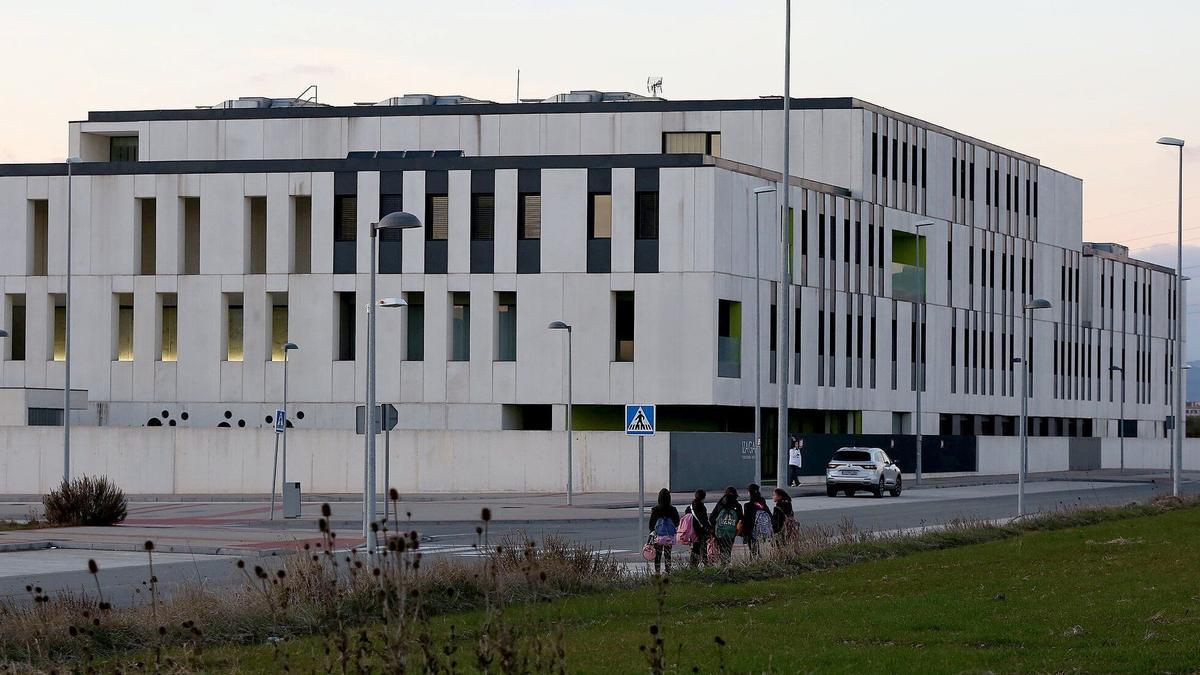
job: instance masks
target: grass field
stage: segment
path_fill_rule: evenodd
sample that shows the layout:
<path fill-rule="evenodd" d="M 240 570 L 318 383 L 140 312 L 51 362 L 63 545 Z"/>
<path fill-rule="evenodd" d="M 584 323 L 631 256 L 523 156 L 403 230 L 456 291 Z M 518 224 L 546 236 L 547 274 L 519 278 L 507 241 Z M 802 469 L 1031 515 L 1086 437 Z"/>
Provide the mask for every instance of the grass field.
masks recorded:
<path fill-rule="evenodd" d="M 917 554 L 777 579 L 731 583 L 714 575 L 680 575 L 665 587 L 660 617 L 659 594 L 651 588 L 508 608 L 504 621 L 528 643 L 536 639 L 563 650 L 568 672 L 645 672 L 650 668 L 640 645 L 651 645 L 650 626 L 660 626 L 667 671 L 798 672 L 856 671 L 861 672 L 1194 672 L 1200 663 L 1200 509 L 1190 509 L 1066 530 L 1030 533 L 1002 541 Z M 324 670 L 330 658 L 327 639 L 313 636 L 282 645 L 279 652 L 268 646 L 207 648 L 202 658 L 205 669 L 278 670 L 285 659 L 293 672 Z M 467 671 L 476 669 L 474 650 L 483 613 L 433 618 L 430 629 L 439 645 L 454 625 L 456 651 L 444 659 Z"/>

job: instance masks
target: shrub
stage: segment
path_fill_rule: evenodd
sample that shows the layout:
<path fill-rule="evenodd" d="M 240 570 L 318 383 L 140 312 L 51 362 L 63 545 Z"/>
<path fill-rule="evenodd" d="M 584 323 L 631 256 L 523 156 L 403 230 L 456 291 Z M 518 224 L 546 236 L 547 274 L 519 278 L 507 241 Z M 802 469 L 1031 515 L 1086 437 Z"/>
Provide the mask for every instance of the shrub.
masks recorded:
<path fill-rule="evenodd" d="M 127 514 L 127 501 L 122 491 L 104 476 L 96 477 L 83 476 L 70 482 L 65 481 L 55 490 L 43 497 L 45 518 L 51 525 L 62 526 L 111 526 L 123 521 Z"/>

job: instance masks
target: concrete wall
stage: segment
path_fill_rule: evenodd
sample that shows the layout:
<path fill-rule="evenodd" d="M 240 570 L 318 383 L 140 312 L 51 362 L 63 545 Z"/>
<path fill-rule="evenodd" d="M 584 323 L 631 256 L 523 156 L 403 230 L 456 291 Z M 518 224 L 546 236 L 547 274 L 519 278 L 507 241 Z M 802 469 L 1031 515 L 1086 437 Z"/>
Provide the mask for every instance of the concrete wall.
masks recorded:
<path fill-rule="evenodd" d="M 978 437 L 979 473 L 984 474 L 1013 474 L 1018 471 L 1020 440 L 1014 437 Z M 1066 471 L 1069 467 L 1070 438 L 1030 438 L 1029 443 L 1029 468 L 1031 472 L 1054 471 Z M 1169 468 L 1170 456 L 1166 439 L 1125 439 L 1125 468 L 1134 470 L 1147 469 L 1165 470 Z M 1118 438 L 1101 438 L 1101 468 L 1112 469 L 1120 467 L 1120 443 Z M 1200 439 L 1188 439 L 1184 448 L 1183 469 L 1191 471 L 1200 470 Z"/>
<path fill-rule="evenodd" d="M 72 430 L 72 468 L 76 475 L 107 475 L 129 494 L 229 494 L 270 492 L 275 434 L 265 430 L 156 428 L 131 429 L 91 427 Z M 564 492 L 566 471 L 565 434 L 557 432 L 394 431 L 391 435 L 391 486 L 403 492 Z M 305 493 L 361 493 L 364 437 L 342 430 L 293 430 L 288 433 L 289 479 L 300 481 Z M 62 469 L 61 427 L 9 427 L 0 429 L 0 494 L 42 494 L 60 481 Z M 637 441 L 617 432 L 577 432 L 574 439 L 574 484 L 577 492 L 634 491 L 637 487 Z M 646 482 L 653 489 L 668 484 L 669 434 L 660 434 L 646 441 Z M 383 436 L 378 441 L 380 485 L 383 489 Z"/>

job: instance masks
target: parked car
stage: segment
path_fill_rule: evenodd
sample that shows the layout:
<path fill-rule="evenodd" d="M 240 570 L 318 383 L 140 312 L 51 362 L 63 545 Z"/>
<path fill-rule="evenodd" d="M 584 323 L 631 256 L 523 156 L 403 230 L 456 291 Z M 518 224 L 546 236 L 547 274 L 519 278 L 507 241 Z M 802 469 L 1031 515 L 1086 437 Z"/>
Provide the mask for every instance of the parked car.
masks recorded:
<path fill-rule="evenodd" d="M 850 497 L 860 490 L 870 491 L 878 499 L 887 490 L 894 498 L 902 493 L 902 483 L 901 470 L 881 448 L 843 447 L 836 451 L 827 464 L 826 479 L 827 496 L 834 497 L 840 492 L 844 492 Z"/>

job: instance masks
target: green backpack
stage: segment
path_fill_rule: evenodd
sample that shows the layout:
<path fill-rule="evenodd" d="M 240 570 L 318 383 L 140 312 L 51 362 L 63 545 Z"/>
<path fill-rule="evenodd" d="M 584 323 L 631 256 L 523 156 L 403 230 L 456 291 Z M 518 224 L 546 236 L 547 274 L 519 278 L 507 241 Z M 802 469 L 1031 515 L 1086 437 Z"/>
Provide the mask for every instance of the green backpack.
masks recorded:
<path fill-rule="evenodd" d="M 715 522 L 715 534 L 716 538 L 724 540 L 733 540 L 737 533 L 737 518 L 736 513 L 727 508 L 723 508 L 720 513 Z"/>

